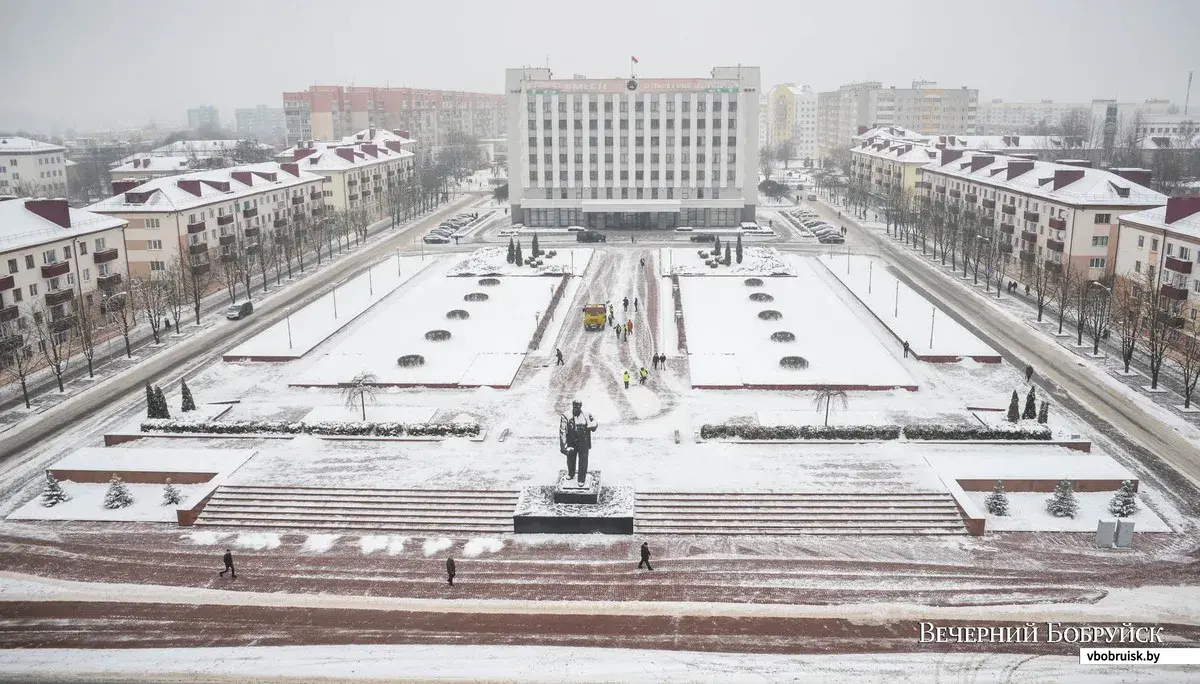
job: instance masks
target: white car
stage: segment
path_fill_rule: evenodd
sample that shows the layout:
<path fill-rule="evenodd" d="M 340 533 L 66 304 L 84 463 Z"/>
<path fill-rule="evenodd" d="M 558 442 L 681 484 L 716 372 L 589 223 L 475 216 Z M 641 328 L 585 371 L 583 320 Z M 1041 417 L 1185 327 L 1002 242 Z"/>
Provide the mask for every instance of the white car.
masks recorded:
<path fill-rule="evenodd" d="M 582 226 L 573 225 L 567 227 L 567 232 L 585 232 L 586 228 Z"/>
<path fill-rule="evenodd" d="M 693 232 L 693 227 L 687 226 L 679 226 L 674 229 L 674 232 L 682 232 L 680 233 L 689 232 Z"/>
<path fill-rule="evenodd" d="M 516 237 L 520 235 L 520 231 L 514 228 L 507 229 L 503 229 L 498 232 L 498 237 Z"/>

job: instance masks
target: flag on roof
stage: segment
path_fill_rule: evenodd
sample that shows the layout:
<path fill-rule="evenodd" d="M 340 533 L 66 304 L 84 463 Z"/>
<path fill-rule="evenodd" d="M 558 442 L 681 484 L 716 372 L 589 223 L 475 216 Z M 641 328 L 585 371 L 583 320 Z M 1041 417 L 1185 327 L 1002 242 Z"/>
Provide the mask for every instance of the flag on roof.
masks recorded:
<path fill-rule="evenodd" d="M 639 63 L 639 61 L 637 57 L 635 56 L 631 56 L 631 59 L 634 64 Z"/>

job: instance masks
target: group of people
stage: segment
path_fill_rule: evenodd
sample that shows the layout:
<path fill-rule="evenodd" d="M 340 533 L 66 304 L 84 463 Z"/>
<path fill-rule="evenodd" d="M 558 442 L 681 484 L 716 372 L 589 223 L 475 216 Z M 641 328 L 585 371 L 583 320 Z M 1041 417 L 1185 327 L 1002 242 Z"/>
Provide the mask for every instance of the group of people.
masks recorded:
<path fill-rule="evenodd" d="M 219 576 L 224 577 L 227 572 L 232 573 L 231 578 L 236 579 L 233 557 L 230 549 L 226 549 L 223 559 L 224 570 L 219 571 Z M 647 542 L 643 542 L 640 549 L 640 561 L 638 565 L 638 570 L 644 567 L 648 570 L 653 571 L 650 561 L 651 554 Z M 453 586 L 456 573 L 456 563 L 453 557 L 448 557 L 445 564 L 447 576 L 447 581 L 449 586 Z"/>

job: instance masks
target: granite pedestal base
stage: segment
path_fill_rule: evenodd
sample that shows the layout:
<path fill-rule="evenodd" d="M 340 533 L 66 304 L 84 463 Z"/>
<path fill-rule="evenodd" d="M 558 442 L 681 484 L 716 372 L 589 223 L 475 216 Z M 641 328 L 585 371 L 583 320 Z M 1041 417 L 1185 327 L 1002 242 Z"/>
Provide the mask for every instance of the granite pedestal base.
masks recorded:
<path fill-rule="evenodd" d="M 560 470 L 557 484 L 553 492 L 553 503 L 588 504 L 597 504 L 600 487 L 600 470 L 589 471 L 583 484 L 579 484 L 576 478 L 569 477 L 567 470 Z"/>
<path fill-rule="evenodd" d="M 555 496 L 557 486 L 526 487 L 522 490 L 514 514 L 514 533 L 553 534 L 616 534 L 633 535 L 635 498 L 633 487 L 599 487 L 597 482 L 597 503 L 556 503 Z"/>

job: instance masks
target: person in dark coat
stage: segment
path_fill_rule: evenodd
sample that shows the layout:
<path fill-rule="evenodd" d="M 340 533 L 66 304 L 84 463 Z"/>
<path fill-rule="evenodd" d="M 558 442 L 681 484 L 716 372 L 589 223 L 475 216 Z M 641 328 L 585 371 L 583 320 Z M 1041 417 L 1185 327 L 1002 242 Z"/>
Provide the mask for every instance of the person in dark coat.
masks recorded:
<path fill-rule="evenodd" d="M 231 578 L 236 580 L 236 572 L 234 568 L 233 556 L 230 549 L 226 549 L 223 559 L 224 569 L 219 574 L 223 577 L 227 571 L 231 574 Z"/>
<path fill-rule="evenodd" d="M 1034 370 L 1031 364 L 1026 366 L 1025 373 L 1026 382 L 1030 382 L 1033 374 L 1034 374 Z"/>
<path fill-rule="evenodd" d="M 904 340 L 903 345 L 903 347 L 904 357 L 907 358 L 909 354 L 910 350 L 910 346 L 908 342 Z"/>
<path fill-rule="evenodd" d="M 448 557 L 446 563 L 446 570 L 448 578 L 448 584 L 452 587 L 456 571 L 455 562 L 452 557 Z"/>
<path fill-rule="evenodd" d="M 626 298 L 623 298 L 623 308 L 626 313 L 628 310 L 629 305 L 629 301 L 628 297 L 624 297 Z"/>
<path fill-rule="evenodd" d="M 641 569 L 644 565 L 647 570 L 654 571 L 650 561 L 651 554 L 647 542 L 643 542 L 640 549 L 640 557 L 641 559 L 638 565 L 638 569 Z"/>
<path fill-rule="evenodd" d="M 560 349 L 556 348 L 556 365 L 564 365 L 563 355 Z"/>
<path fill-rule="evenodd" d="M 635 312 L 637 312 L 639 308 L 639 301 L 637 297 L 635 297 L 634 300 L 634 308 Z"/>

